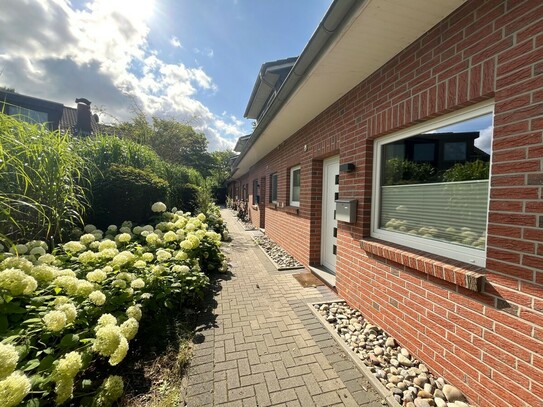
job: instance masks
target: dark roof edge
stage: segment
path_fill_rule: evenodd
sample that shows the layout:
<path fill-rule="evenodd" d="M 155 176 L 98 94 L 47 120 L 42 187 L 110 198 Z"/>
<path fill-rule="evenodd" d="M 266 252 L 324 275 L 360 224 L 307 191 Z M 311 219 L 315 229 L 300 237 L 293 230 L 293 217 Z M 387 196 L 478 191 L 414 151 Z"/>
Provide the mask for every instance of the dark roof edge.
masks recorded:
<path fill-rule="evenodd" d="M 353 11 L 364 4 L 366 0 L 335 0 L 332 4 L 294 65 L 278 92 L 275 98 L 270 105 L 250 137 L 244 150 L 240 153 L 233 166 L 235 168 L 275 116 L 297 87 L 308 69 L 312 67 L 319 57 L 326 49 L 331 40 L 344 25 Z"/>
<path fill-rule="evenodd" d="M 295 63 L 298 57 L 291 57 L 275 61 L 267 62 L 261 65 L 258 75 L 256 80 L 244 114 L 244 117 L 247 117 L 254 99 L 255 98 L 261 81 L 264 76 L 267 69 L 271 67 L 280 66 L 287 64 Z"/>

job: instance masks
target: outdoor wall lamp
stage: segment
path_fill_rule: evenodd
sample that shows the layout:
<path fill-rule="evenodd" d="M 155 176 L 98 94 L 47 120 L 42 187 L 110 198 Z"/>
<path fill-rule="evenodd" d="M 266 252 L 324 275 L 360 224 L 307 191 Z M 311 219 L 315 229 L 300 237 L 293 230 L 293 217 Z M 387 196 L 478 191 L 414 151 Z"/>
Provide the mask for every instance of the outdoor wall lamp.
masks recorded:
<path fill-rule="evenodd" d="M 352 163 L 344 163 L 346 164 L 341 164 L 339 168 L 340 172 L 351 172 L 355 170 L 356 166 Z"/>

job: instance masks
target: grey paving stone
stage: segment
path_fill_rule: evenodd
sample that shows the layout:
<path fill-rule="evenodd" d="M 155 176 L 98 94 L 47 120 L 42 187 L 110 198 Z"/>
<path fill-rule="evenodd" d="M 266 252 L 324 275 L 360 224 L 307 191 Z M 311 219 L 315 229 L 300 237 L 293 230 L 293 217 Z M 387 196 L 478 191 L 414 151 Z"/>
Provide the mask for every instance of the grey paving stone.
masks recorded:
<path fill-rule="evenodd" d="M 327 330 L 314 315 L 307 304 L 337 299 L 337 295 L 326 287 L 304 288 L 291 276 L 297 272 L 278 272 L 261 250 L 255 245 L 250 236 L 231 215 L 230 211 L 224 210 L 223 215 L 228 224 L 233 241 L 222 246 L 228 254 L 232 268 L 230 277 L 220 281 L 221 289 L 216 296 L 215 323 L 213 327 L 203 326 L 199 336 L 204 342 L 195 345 L 193 361 L 188 373 L 188 386 L 185 399 L 188 407 L 218 406 L 304 406 L 381 406 L 378 399 L 370 398 L 375 393 L 365 392 L 363 377 L 348 361 Z"/>

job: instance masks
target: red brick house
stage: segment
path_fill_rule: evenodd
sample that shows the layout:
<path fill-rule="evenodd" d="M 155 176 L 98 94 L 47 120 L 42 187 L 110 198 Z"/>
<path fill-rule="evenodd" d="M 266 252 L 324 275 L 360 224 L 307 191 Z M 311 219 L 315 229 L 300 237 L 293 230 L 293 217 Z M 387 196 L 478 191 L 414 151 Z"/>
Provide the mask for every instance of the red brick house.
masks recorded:
<path fill-rule="evenodd" d="M 438 373 L 463 390 L 473 404 L 484 406 L 543 406 L 543 3 L 538 0 L 440 0 L 388 0 L 358 1 L 336 0 L 277 91 L 257 115 L 258 123 L 235 162 L 230 194 L 249 200 L 252 221 L 306 266 L 331 274 L 339 295 L 392 335 Z"/>

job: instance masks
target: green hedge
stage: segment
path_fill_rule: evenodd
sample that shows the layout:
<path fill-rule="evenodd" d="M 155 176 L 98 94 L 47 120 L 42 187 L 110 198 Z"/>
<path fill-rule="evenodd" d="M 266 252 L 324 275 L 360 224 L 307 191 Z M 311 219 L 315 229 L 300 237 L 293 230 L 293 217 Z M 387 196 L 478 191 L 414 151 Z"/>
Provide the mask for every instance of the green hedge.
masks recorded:
<path fill-rule="evenodd" d="M 112 224 L 119 224 L 126 219 L 139 223 L 144 223 L 153 215 L 150 209 L 152 202 L 164 201 L 167 195 L 169 186 L 168 182 L 159 177 L 150 171 L 138 169 L 130 166 L 114 164 L 103 174 L 103 178 L 95 180 L 92 187 L 92 208 L 90 221 L 97 226 L 104 228 Z"/>

